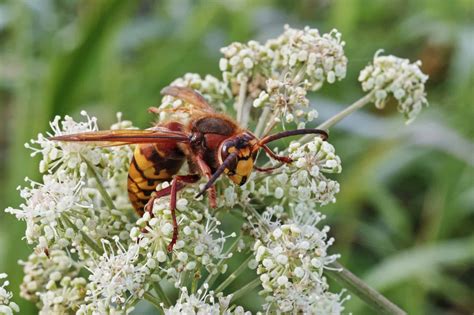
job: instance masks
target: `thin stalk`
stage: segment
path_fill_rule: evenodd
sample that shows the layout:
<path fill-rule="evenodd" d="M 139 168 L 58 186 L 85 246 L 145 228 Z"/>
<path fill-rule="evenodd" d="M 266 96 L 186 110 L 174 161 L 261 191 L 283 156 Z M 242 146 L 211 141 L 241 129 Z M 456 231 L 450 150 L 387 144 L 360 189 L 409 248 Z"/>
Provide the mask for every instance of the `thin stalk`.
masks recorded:
<path fill-rule="evenodd" d="M 276 124 L 276 119 L 279 114 L 279 112 L 278 110 L 274 110 L 271 117 L 270 118 L 263 133 L 263 135 L 267 135 L 274 127 Z"/>
<path fill-rule="evenodd" d="M 269 106 L 265 106 L 260 117 L 258 121 L 257 126 L 254 133 L 256 137 L 260 137 L 262 134 L 263 129 L 267 120 L 268 116 L 269 115 L 271 111 L 271 107 Z"/>
<path fill-rule="evenodd" d="M 231 274 L 216 288 L 215 292 L 218 293 L 222 291 L 236 279 L 243 272 L 248 268 L 248 264 L 249 262 L 253 257 L 253 255 L 251 255 L 243 262 L 242 262 L 240 266 Z"/>
<path fill-rule="evenodd" d="M 328 269 L 324 270 L 326 274 L 356 295 L 374 309 L 378 314 L 385 314 L 404 315 L 408 314 L 381 294 L 369 286 L 359 278 L 337 262 L 336 262 L 331 265 L 335 270 Z"/>
<path fill-rule="evenodd" d="M 232 294 L 231 302 L 235 301 L 236 300 L 249 291 L 255 288 L 259 285 L 260 285 L 260 280 L 258 277 L 256 278 Z"/>
<path fill-rule="evenodd" d="M 210 273 L 209 274 L 203 283 L 207 283 L 211 288 L 212 286 L 219 275 L 219 271 L 214 274 Z M 239 242 L 242 237 L 241 233 L 239 235 L 232 244 L 226 252 L 224 257 L 228 257 L 229 254 L 233 252 L 236 247 L 237 247 Z M 219 270 L 222 266 L 226 260 L 225 259 L 221 259 L 217 264 L 215 269 Z"/>
<path fill-rule="evenodd" d="M 152 304 L 158 309 L 159 314 L 163 314 L 162 307 L 160 304 L 161 302 L 159 299 L 148 292 L 145 292 L 143 297 Z"/>
<path fill-rule="evenodd" d="M 154 289 L 163 304 L 167 307 L 168 307 L 172 304 L 171 303 L 168 297 L 161 286 L 158 281 L 155 281 L 153 284 Z"/>
<path fill-rule="evenodd" d="M 117 209 L 114 204 L 111 197 L 110 196 L 106 190 L 100 178 L 91 162 L 83 156 L 81 156 L 84 162 L 87 164 L 88 168 L 88 172 L 90 176 L 94 177 L 97 182 L 98 186 L 99 187 L 97 187 L 105 202 L 108 208 L 111 210 Z"/>
<path fill-rule="evenodd" d="M 252 102 L 249 100 L 247 98 L 243 105 L 242 122 L 241 124 L 243 128 L 247 128 L 250 116 L 251 106 L 252 108 Z"/>
<path fill-rule="evenodd" d="M 374 94 L 374 90 L 352 104 L 348 107 L 343 110 L 317 126 L 318 129 L 328 130 L 331 127 L 349 115 L 355 111 L 361 108 L 370 103 Z M 314 138 L 314 135 L 306 135 L 300 138 L 299 142 L 304 143 Z"/>
<path fill-rule="evenodd" d="M 103 254 L 103 251 L 101 247 L 85 233 L 81 230 L 79 230 L 67 216 L 64 216 L 64 220 L 65 220 L 67 225 L 71 227 L 75 232 L 77 232 L 81 233 L 81 235 L 86 244 L 93 250 L 98 254 L 101 255 Z"/>
<path fill-rule="evenodd" d="M 247 92 L 247 81 L 241 83 L 239 89 L 238 99 L 237 104 L 237 121 L 240 123 L 242 123 L 243 113 L 243 109 Z"/>

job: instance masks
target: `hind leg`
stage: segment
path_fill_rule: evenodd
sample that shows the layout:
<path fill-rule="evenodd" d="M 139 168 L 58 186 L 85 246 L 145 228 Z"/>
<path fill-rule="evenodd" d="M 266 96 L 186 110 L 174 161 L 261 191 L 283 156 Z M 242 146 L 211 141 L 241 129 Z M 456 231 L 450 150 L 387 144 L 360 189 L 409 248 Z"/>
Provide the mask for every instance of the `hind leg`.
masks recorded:
<path fill-rule="evenodd" d="M 171 252 L 178 238 L 179 229 L 176 217 L 177 192 L 183 188 L 184 188 L 186 184 L 198 182 L 200 175 L 178 175 L 173 178 L 170 186 L 160 190 L 155 193 L 150 199 L 144 209 L 151 214 L 154 202 L 157 198 L 165 196 L 170 195 L 170 209 L 172 217 L 173 225 L 173 234 L 172 239 L 167 248 L 169 252 Z"/>

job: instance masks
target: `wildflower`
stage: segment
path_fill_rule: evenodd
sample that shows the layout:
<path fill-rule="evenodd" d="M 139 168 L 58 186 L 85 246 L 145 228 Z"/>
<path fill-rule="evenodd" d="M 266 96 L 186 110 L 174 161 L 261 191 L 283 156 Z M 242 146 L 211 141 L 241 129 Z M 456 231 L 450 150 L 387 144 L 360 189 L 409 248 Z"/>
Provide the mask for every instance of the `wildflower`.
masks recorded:
<path fill-rule="evenodd" d="M 246 44 L 235 42 L 228 46 L 220 49 L 224 57 L 220 59 L 219 67 L 223 74 L 223 80 L 231 85 L 234 96 L 238 93 L 238 87 L 242 84 L 248 84 L 249 90 L 249 94 L 256 98 L 266 80 L 271 74 L 269 71 L 271 68 L 270 64 L 274 54 L 272 50 L 256 41 L 250 41 Z"/>
<path fill-rule="evenodd" d="M 116 236 L 113 243 L 106 240 L 102 240 L 104 254 L 97 259 L 93 259 L 88 262 L 87 268 L 90 272 L 85 300 L 88 304 L 87 309 L 100 310 L 105 306 L 120 310 L 126 310 L 131 308 L 130 302 L 135 298 L 141 298 L 147 289 L 147 278 L 149 277 L 156 265 L 156 261 L 150 257 L 140 260 L 139 247 L 135 244 L 130 245 L 130 247 L 125 248 Z"/>
<path fill-rule="evenodd" d="M 317 29 L 313 29 L 307 26 L 302 30 L 292 28 L 286 25 L 284 33 L 277 38 L 267 41 L 266 46 L 274 52 L 272 67 L 282 74 L 289 73 L 291 80 L 295 83 L 302 82 L 301 87 L 307 90 L 312 91 L 318 90 L 326 81 L 331 84 L 346 77 L 347 59 L 344 54 L 344 49 L 345 42 L 341 40 L 341 33 L 334 29 L 331 32 L 321 35 Z"/>
<path fill-rule="evenodd" d="M 209 291 L 208 285 L 204 283 L 203 289 L 199 289 L 196 294 L 189 295 L 186 287 L 182 287 L 180 295 L 175 305 L 164 309 L 165 315 L 194 314 L 201 314 L 218 315 L 222 314 L 227 315 L 248 315 L 252 313 L 248 312 L 245 312 L 241 306 L 238 306 L 234 309 L 230 308 L 230 304 L 231 296 L 224 296 L 221 294 L 216 295 L 213 291 Z"/>
<path fill-rule="evenodd" d="M 56 304 L 68 305 L 73 309 L 77 308 L 83 301 L 85 289 L 85 279 L 78 276 L 81 265 L 73 260 L 64 250 L 54 249 L 48 252 L 49 257 L 42 252 L 34 252 L 29 256 L 27 261 L 20 262 L 23 266 L 25 276 L 20 287 L 20 296 L 28 300 L 37 304 L 40 309 L 46 306 L 50 306 Z M 48 303 L 42 299 L 53 300 L 45 293 L 48 291 L 54 291 L 56 295 L 60 291 L 68 294 L 58 294 L 64 298 L 53 303 Z"/>
<path fill-rule="evenodd" d="M 329 142 L 325 141 L 318 137 L 314 137 L 313 141 L 302 145 L 297 142 L 293 142 L 289 147 L 289 157 L 293 160 L 292 164 L 282 166 L 279 171 L 272 176 L 265 176 L 265 179 L 253 187 L 250 184 L 243 187 L 245 190 L 249 190 L 262 197 L 272 196 L 277 199 L 286 198 L 297 204 L 302 203 L 314 202 L 323 205 L 335 202 L 335 195 L 339 192 L 340 186 L 337 181 L 327 178 L 324 174 L 340 173 L 342 169 L 340 157 L 335 154 L 335 149 Z"/>
<path fill-rule="evenodd" d="M 17 304 L 15 302 L 11 301 L 12 295 L 13 294 L 5 289 L 9 285 L 9 281 L 5 280 L 1 281 L 3 282 L 1 286 L 0 287 L 0 313 L 3 314 L 10 315 L 14 313 L 19 312 L 19 308 Z M 0 280 L 5 279 L 7 278 L 7 274 L 3 273 L 0 273 Z"/>
<path fill-rule="evenodd" d="M 362 84 L 362 89 L 366 92 L 370 91 L 373 93 L 372 100 L 379 109 L 383 109 L 391 96 L 397 104 L 397 108 L 405 117 L 408 123 L 412 122 L 420 112 L 423 106 L 429 105 L 426 98 L 425 85 L 428 78 L 420 69 L 421 61 L 410 63 L 408 59 L 403 59 L 392 55 L 384 56 L 380 55 L 383 50 L 379 50 L 375 55 L 372 63 L 365 67 L 359 74 L 359 80 Z"/>
<path fill-rule="evenodd" d="M 171 212 L 169 208 L 169 198 L 161 198 L 155 201 L 151 216 L 147 213 L 137 222 L 137 226 L 131 232 L 132 240 L 138 243 L 144 252 L 148 253 L 160 263 L 160 269 L 164 272 L 165 278 L 171 280 L 178 288 L 182 283 L 183 271 L 193 271 L 205 267 L 209 273 L 220 273 L 226 270 L 227 264 L 219 265 L 219 262 L 233 256 L 224 253 L 224 245 L 228 237 L 235 237 L 235 234 L 226 235 L 219 228 L 220 222 L 210 214 L 207 205 L 203 205 L 202 201 L 194 201 L 192 196 L 196 193 L 192 188 L 181 192 L 181 197 L 177 202 L 177 219 L 180 231 L 179 238 L 171 255 L 167 255 L 167 247 L 172 238 L 173 230 Z M 141 234 L 141 230 L 146 231 Z"/>
<path fill-rule="evenodd" d="M 321 229 L 316 226 L 324 217 L 308 208 L 303 211 L 294 211 L 294 217 L 286 222 L 271 221 L 272 213 L 263 214 L 268 219 L 257 228 L 265 230 L 256 234 L 260 235 L 253 247 L 255 258 L 258 264 L 257 270 L 264 289 L 263 293 L 266 297 L 267 304 L 264 308 L 268 312 L 275 311 L 299 313 L 313 313 L 319 309 L 318 305 L 326 304 L 326 308 L 342 310 L 342 302 L 339 298 L 335 299 L 335 295 L 329 292 L 326 280 L 323 276 L 324 269 L 337 259 L 340 255 L 329 255 L 327 249 L 335 240 L 327 237 L 329 227 L 325 226 Z"/>

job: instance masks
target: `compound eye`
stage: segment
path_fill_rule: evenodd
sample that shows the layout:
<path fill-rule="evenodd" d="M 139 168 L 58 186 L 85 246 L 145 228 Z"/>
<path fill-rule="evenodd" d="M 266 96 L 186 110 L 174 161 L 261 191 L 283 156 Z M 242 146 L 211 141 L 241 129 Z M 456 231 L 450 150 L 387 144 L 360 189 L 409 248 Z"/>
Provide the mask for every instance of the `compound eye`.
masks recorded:
<path fill-rule="evenodd" d="M 223 163 L 231 153 L 236 152 L 237 150 L 235 146 L 235 144 L 233 140 L 228 140 L 223 143 L 223 144 L 220 151 L 221 163 Z M 235 163 L 231 163 L 233 164 L 229 166 L 231 166 Z"/>

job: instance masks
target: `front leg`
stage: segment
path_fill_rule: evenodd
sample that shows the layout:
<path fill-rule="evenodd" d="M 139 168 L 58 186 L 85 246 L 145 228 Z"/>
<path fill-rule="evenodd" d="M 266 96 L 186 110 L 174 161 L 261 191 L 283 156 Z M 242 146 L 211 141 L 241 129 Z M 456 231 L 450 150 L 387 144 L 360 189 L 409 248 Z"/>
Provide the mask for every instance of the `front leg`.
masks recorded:
<path fill-rule="evenodd" d="M 212 176 L 211 170 L 210 168 L 202 158 L 202 157 L 198 156 L 195 158 L 196 162 L 196 163 L 200 170 L 203 175 L 205 175 L 208 180 L 210 180 Z M 217 208 L 217 204 L 216 191 L 214 184 L 208 189 L 209 195 L 209 203 L 211 208 Z"/>

